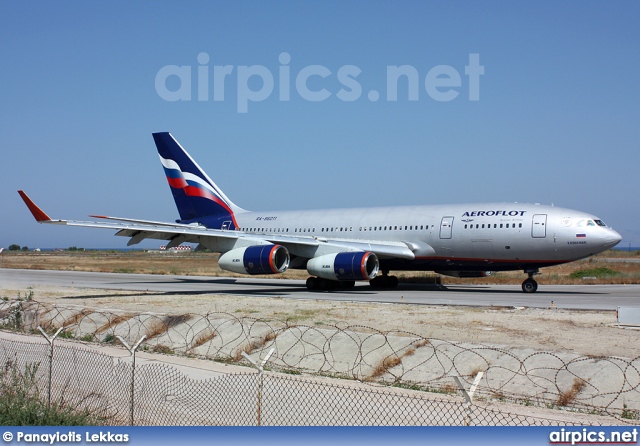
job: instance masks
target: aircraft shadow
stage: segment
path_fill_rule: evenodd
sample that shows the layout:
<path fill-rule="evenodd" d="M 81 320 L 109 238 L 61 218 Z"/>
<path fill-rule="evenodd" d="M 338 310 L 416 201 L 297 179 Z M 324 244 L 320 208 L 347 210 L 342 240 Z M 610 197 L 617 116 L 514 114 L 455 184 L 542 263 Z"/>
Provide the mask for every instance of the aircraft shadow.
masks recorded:
<path fill-rule="evenodd" d="M 400 283 L 395 290 L 434 292 L 432 291 L 452 292 L 475 293 L 506 294 L 511 294 L 515 293 L 527 295 L 521 291 L 519 286 L 515 285 L 510 289 L 495 288 L 490 285 L 451 285 L 447 286 L 443 285 L 424 284 L 404 283 Z M 577 291 L 565 290 L 567 291 L 549 290 L 545 290 L 545 286 L 541 285 L 533 295 L 538 295 L 542 294 L 549 295 L 605 295 L 608 293 L 598 292 L 593 292 L 581 290 Z"/>
<path fill-rule="evenodd" d="M 345 289 L 308 291 L 303 283 L 284 280 L 270 280 L 245 282 L 241 279 L 229 278 L 200 278 L 167 276 L 166 279 L 157 277 L 152 281 L 136 281 L 110 282 L 114 285 L 148 285 L 152 287 L 158 286 L 201 285 L 202 289 L 176 290 L 167 291 L 150 289 L 142 289 L 137 292 L 146 292 L 156 295 L 189 295 L 220 294 L 254 296 L 266 296 L 281 297 L 285 295 L 304 293 L 310 295 L 323 295 L 335 293 L 342 293 L 357 296 L 390 294 L 405 291 L 415 291 L 428 293 L 441 292 L 451 292 L 479 294 L 496 294 L 500 295 L 522 293 L 519 286 L 514 285 L 512 289 L 495 288 L 490 285 L 445 285 L 410 283 L 400 283 L 396 289 L 373 289 L 365 285 L 361 285 Z M 546 291 L 542 285 L 534 295 L 602 295 L 607 293 L 598 292 L 562 290 L 563 291 L 553 290 Z M 120 293 L 111 295 L 90 295 L 65 297 L 68 299 L 93 298 L 123 296 L 140 296 L 140 294 L 133 293 L 129 295 Z M 207 288 L 207 284 L 216 285 L 232 285 L 228 287 L 217 287 Z"/>

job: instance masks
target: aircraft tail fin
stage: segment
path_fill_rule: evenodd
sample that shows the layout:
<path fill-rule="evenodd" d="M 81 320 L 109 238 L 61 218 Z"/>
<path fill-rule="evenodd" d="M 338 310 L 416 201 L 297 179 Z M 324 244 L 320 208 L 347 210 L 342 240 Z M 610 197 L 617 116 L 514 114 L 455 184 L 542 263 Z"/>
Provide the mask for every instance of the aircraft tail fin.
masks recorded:
<path fill-rule="evenodd" d="M 245 211 L 233 203 L 226 196 L 182 147 L 170 133 L 162 132 L 152 134 L 172 193 L 181 218 L 178 223 L 200 223 L 210 228 L 229 229 L 237 229 L 238 227 L 234 214 Z"/>

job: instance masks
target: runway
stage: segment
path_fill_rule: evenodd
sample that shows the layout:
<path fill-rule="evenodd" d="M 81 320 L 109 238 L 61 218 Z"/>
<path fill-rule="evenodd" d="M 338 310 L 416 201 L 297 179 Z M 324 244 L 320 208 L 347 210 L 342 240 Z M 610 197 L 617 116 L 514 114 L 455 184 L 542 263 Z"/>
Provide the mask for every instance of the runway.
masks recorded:
<path fill-rule="evenodd" d="M 619 306 L 640 308 L 640 285 L 541 285 L 535 294 L 523 294 L 519 285 L 449 285 L 445 286 L 412 284 L 401 284 L 395 290 L 373 290 L 366 283 L 358 284 L 352 289 L 327 292 L 311 292 L 306 289 L 304 281 L 297 280 L 154 275 L 35 270 L 0 269 L 0 282 L 3 288 L 25 289 L 30 286 L 47 286 L 140 291 L 151 291 L 164 294 L 225 294 L 248 298 L 257 297 L 276 297 L 288 299 L 305 299 L 402 304 L 479 306 L 548 308 L 554 306 L 558 308 L 592 310 L 615 310 Z"/>

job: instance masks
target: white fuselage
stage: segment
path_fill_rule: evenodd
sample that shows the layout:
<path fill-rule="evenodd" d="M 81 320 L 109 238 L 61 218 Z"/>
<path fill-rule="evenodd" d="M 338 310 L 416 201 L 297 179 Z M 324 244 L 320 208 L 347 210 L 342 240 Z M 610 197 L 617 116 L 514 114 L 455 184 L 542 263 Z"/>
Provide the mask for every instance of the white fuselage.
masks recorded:
<path fill-rule="evenodd" d="M 477 204 L 420 206 L 290 211 L 244 212 L 235 215 L 241 230 L 255 234 L 304 236 L 322 238 L 376 241 L 395 241 L 407 244 L 415 254 L 414 261 L 381 259 L 381 265 L 387 269 L 428 270 L 485 270 L 489 271 L 531 269 L 575 260 L 599 253 L 616 245 L 622 239 L 617 232 L 606 226 L 596 217 L 583 212 L 551 206 L 511 203 L 483 203 Z"/>

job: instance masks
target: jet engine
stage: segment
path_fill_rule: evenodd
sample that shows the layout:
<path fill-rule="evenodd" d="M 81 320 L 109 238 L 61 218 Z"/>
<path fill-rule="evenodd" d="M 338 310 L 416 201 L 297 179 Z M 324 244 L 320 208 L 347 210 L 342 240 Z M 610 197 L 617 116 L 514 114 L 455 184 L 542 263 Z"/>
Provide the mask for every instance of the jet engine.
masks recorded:
<path fill-rule="evenodd" d="M 343 253 L 330 254 L 310 259 L 307 263 L 307 271 L 312 275 L 329 280 L 340 281 L 369 280 L 377 276 L 379 268 L 379 264 L 377 256 L 371 252 L 341 252 Z"/>
<path fill-rule="evenodd" d="M 289 266 L 290 258 L 288 250 L 281 245 L 267 244 L 234 249 L 223 254 L 219 258 L 219 265 L 221 269 L 232 272 L 243 274 L 255 275 L 262 274 L 276 274 L 285 272 Z"/>

